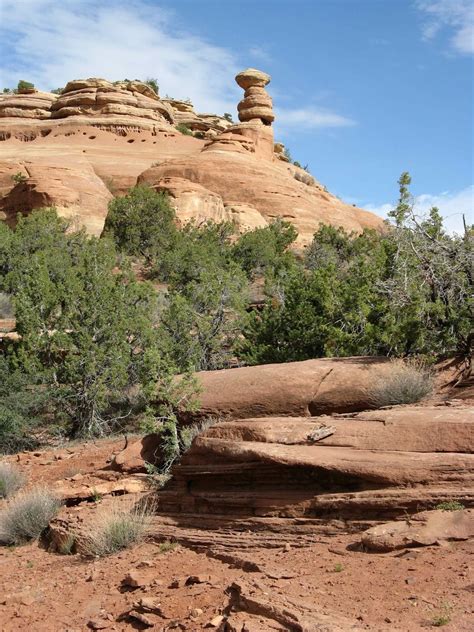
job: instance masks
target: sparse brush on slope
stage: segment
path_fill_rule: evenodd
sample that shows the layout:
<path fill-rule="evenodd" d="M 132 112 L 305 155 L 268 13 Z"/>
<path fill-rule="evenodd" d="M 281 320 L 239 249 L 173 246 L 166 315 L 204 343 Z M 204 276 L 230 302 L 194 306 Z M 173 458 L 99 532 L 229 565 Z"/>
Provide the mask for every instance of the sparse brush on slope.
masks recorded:
<path fill-rule="evenodd" d="M 25 478 L 21 472 L 14 466 L 8 463 L 0 463 L 0 498 L 7 498 L 13 496 L 24 484 Z"/>
<path fill-rule="evenodd" d="M 11 500 L 0 514 L 0 543 L 11 545 L 19 545 L 38 538 L 58 512 L 62 502 L 48 490 L 42 488 L 38 488 L 33 490 L 19 494 Z"/>
<path fill-rule="evenodd" d="M 370 393 L 371 399 L 373 403 L 377 408 L 391 405 L 415 403 L 432 393 L 434 385 L 431 371 L 419 363 L 411 362 L 394 361 L 388 373 L 381 376 L 374 384 Z"/>

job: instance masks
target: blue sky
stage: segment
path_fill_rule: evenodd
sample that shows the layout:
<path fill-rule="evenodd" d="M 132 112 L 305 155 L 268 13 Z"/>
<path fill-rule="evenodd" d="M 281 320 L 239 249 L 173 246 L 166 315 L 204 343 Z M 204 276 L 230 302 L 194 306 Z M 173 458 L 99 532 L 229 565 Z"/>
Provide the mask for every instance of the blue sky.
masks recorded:
<path fill-rule="evenodd" d="M 473 91 L 474 9 L 470 0 L 115 0 L 0 0 L 0 86 L 12 86 L 21 78 L 31 80 L 42 90 L 63 86 L 68 79 L 100 75 L 108 79 L 158 77 L 161 94 L 191 98 L 198 111 L 234 112 L 241 92 L 232 79 L 237 71 L 252 65 L 273 75 L 269 88 L 277 114 L 275 135 L 290 148 L 293 158 L 309 166 L 316 178 L 345 200 L 384 213 L 397 196 L 396 180 L 403 170 L 410 171 L 420 212 L 437 203 L 453 229 L 459 226 L 463 212 L 473 221 Z"/>

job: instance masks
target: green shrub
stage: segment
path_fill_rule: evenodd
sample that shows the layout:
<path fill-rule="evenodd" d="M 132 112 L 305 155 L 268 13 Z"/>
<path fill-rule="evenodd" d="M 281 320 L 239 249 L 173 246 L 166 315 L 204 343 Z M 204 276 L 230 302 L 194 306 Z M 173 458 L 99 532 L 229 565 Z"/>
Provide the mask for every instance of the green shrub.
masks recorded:
<path fill-rule="evenodd" d="M 7 498 L 12 496 L 25 484 L 25 477 L 16 467 L 8 463 L 0 463 L 0 498 Z"/>
<path fill-rule="evenodd" d="M 17 85 L 17 89 L 19 92 L 23 90 L 29 90 L 34 88 L 35 87 L 33 83 L 23 80 L 19 80 L 18 84 Z"/>
<path fill-rule="evenodd" d="M 81 545 L 81 549 L 86 555 L 97 556 L 103 556 L 113 554 L 143 540 L 149 530 L 154 512 L 154 505 L 144 502 L 134 506 L 116 502 L 112 506 L 108 505 L 101 510 L 96 519 L 88 528 Z"/>
<path fill-rule="evenodd" d="M 154 92 L 158 95 L 159 90 L 159 86 L 158 82 L 156 78 L 148 78 L 143 82 L 147 85 L 152 88 Z"/>
<path fill-rule="evenodd" d="M 415 403 L 432 393 L 433 389 L 433 380 L 431 372 L 422 366 L 415 363 L 405 363 L 401 361 L 397 361 L 392 363 L 390 370 L 385 374 L 381 375 L 375 382 L 371 388 L 369 394 L 373 405 L 377 408 L 387 406 Z"/>
<path fill-rule="evenodd" d="M 40 383 L 42 378 L 41 371 L 34 379 L 12 365 L 4 355 L 0 355 L 0 454 L 7 454 L 37 447 L 37 441 L 34 435 L 34 428 L 40 425 L 42 413 L 45 409 L 49 396 L 49 390 Z"/>
<path fill-rule="evenodd" d="M 19 545 L 39 537 L 48 526 L 50 521 L 56 516 L 61 506 L 61 501 L 47 489 L 38 488 L 33 490 L 21 493 L 9 501 L 7 505 L 0 514 L 0 542 L 9 545 Z"/>
<path fill-rule="evenodd" d="M 21 172 L 16 172 L 12 177 L 12 181 L 16 184 L 20 184 L 24 182 L 28 179 L 26 175 Z"/>
<path fill-rule="evenodd" d="M 129 270 L 117 271 L 117 253 L 111 241 L 86 236 L 84 232 L 69 232 L 66 224 L 51 210 L 40 210 L 19 221 L 16 228 L 10 261 L 13 269 L 7 275 L 7 287 L 12 296 L 17 316 L 16 328 L 22 339 L 12 350 L 11 364 L 20 367 L 26 375 L 35 376 L 43 374 L 45 383 L 49 385 L 56 412 L 61 415 L 70 434 L 94 436 L 106 433 L 115 427 L 122 413 L 127 417 L 131 412 L 128 389 L 134 388 L 134 401 L 144 400 L 152 394 L 163 401 L 170 401 L 161 388 L 169 390 L 174 367 L 160 351 L 160 341 L 155 327 L 156 293 L 149 284 L 136 282 Z"/>
<path fill-rule="evenodd" d="M 178 543 L 173 541 L 167 540 L 165 540 L 159 544 L 159 553 L 162 554 L 174 551 L 178 546 Z"/>
<path fill-rule="evenodd" d="M 0 292 L 0 319 L 12 319 L 14 316 L 14 312 L 12 303 L 10 298 L 7 294 Z"/>
<path fill-rule="evenodd" d="M 433 617 L 430 624 L 434 627 L 442 627 L 449 624 L 451 622 L 451 618 L 453 607 L 450 603 L 446 602 L 440 605 L 440 607 L 437 613 Z"/>
<path fill-rule="evenodd" d="M 181 134 L 189 136 L 193 136 L 193 131 L 183 123 L 181 123 L 177 125 L 176 128 Z"/>
<path fill-rule="evenodd" d="M 461 503 L 457 501 L 447 501 L 445 502 L 440 503 L 434 507 L 436 508 L 434 509 L 445 511 L 457 511 L 465 509 L 465 506 Z"/>
<path fill-rule="evenodd" d="M 130 189 L 128 195 L 114 199 L 109 204 L 109 209 L 103 235 L 112 237 L 118 248 L 123 252 L 129 255 L 143 257 L 148 264 L 154 263 L 161 253 L 173 250 L 177 237 L 176 218 L 175 213 L 170 205 L 168 196 L 163 193 L 158 193 L 146 186 L 138 186 Z"/>

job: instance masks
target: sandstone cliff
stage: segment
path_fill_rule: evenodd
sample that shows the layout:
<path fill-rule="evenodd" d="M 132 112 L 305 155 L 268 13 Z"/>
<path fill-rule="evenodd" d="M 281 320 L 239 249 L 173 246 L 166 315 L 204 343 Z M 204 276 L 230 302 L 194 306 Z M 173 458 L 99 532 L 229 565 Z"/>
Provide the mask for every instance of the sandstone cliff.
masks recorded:
<path fill-rule="evenodd" d="M 346 204 L 330 193 L 304 170 L 288 162 L 283 153 L 282 145 L 274 142 L 272 123 L 275 119 L 271 98 L 266 90 L 271 76 L 254 69 L 247 69 L 237 75 L 236 80 L 245 93 L 237 107 L 239 122 L 235 123 L 222 116 L 196 113 L 191 103 L 160 97 L 147 85 L 138 81 L 112 82 L 97 78 L 70 81 L 59 95 L 34 91 L 0 97 L 0 211 L 2 218 L 12 224 L 18 212 L 25 213 L 44 205 L 56 205 L 61 216 L 74 217 L 92 234 L 101 234 L 111 195 L 119 195 L 140 182 L 169 193 L 179 219 L 184 222 L 191 218 L 234 221 L 240 231 L 265 226 L 277 216 L 291 221 L 299 232 L 298 245 L 307 245 L 320 223 L 328 223 L 355 232 L 367 227 L 377 228 L 382 225 L 381 219 L 371 213 Z M 183 135 L 176 126 L 184 125 L 196 135 Z M 23 173 L 22 183 L 13 181 L 12 175 Z"/>

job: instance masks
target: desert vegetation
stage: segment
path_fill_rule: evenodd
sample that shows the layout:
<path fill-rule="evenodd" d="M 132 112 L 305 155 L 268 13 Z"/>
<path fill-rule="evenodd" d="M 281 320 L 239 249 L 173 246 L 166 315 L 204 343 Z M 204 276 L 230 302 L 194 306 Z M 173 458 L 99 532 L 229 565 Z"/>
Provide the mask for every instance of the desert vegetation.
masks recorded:
<path fill-rule="evenodd" d="M 24 476 L 19 470 L 10 464 L 0 462 L 0 498 L 7 498 L 12 496 L 24 485 Z"/>
<path fill-rule="evenodd" d="M 61 506 L 61 501 L 47 489 L 39 487 L 28 491 L 21 492 L 12 498 L 0 513 L 0 544 L 19 545 L 39 537 L 52 519 L 58 512 Z"/>
<path fill-rule="evenodd" d="M 73 229 L 51 209 L 41 209 L 19 219 L 15 231 L 0 223 L 0 289 L 3 306 L 16 316 L 17 340 L 3 340 L 0 361 L 0 439 L 3 453 L 36 446 L 45 432 L 67 436 L 98 436 L 124 427 L 159 429 L 169 438 L 169 463 L 173 462 L 185 442 L 175 428 L 178 410 L 195 405 L 197 395 L 191 372 L 248 364 L 288 361 L 327 356 L 380 355 L 411 360 L 408 364 L 395 363 L 389 376 L 374 386 L 373 399 L 376 406 L 417 401 L 430 393 L 433 384 L 427 367 L 438 359 L 456 355 L 471 356 L 473 228 L 466 227 L 464 235 L 448 234 L 435 207 L 426 218 L 417 218 L 409 190 L 410 176 L 401 174 L 399 200 L 383 233 L 367 230 L 357 235 L 329 226 L 321 226 L 304 254 L 293 248 L 297 233 L 291 224 L 281 220 L 238 236 L 230 223 L 190 222 L 180 227 L 166 195 L 140 185 L 111 202 L 104 234 L 100 240 Z M 177 383 L 173 378 L 178 372 L 186 377 Z"/>
<path fill-rule="evenodd" d="M 82 549 L 85 555 L 100 557 L 115 553 L 141 541 L 145 538 L 150 526 L 154 510 L 153 505 L 145 501 L 135 505 L 123 503 L 115 503 L 98 512 L 94 521 L 88 525 L 87 531 L 82 537 Z"/>

